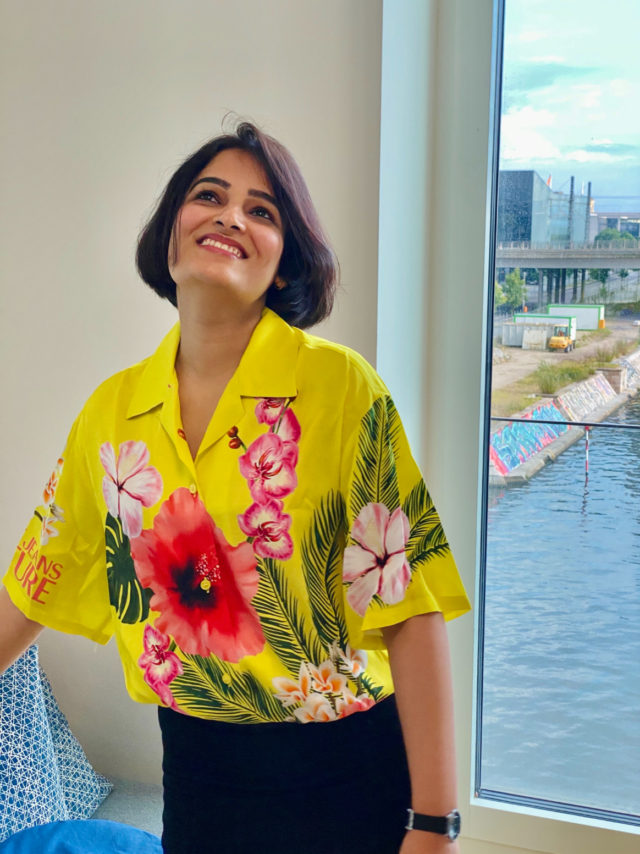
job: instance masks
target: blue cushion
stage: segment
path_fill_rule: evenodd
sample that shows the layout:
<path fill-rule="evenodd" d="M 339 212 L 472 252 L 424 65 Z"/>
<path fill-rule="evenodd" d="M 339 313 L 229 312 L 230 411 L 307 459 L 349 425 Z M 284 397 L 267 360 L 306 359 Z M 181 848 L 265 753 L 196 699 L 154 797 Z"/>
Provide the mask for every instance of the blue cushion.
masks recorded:
<path fill-rule="evenodd" d="M 93 770 L 53 696 L 48 680 L 39 667 L 37 646 L 33 645 L 0 678 L 0 842 L 24 828 L 59 820 L 89 818 L 111 790 L 111 783 Z"/>
<path fill-rule="evenodd" d="M 90 854 L 150 854 L 162 854 L 160 838 L 147 832 L 120 823 L 100 820 L 91 821 L 62 821 L 26 829 L 0 845 L 0 854 Z"/>

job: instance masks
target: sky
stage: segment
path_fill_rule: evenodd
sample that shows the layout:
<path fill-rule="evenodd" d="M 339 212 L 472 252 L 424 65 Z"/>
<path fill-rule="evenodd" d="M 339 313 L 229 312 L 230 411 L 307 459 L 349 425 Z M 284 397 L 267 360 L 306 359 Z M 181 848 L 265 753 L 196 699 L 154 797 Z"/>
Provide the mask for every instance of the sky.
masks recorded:
<path fill-rule="evenodd" d="M 640 212 L 640 50 L 637 45 L 640 34 L 640 0 L 505 0 L 505 30 L 500 169 L 534 169 L 546 181 L 551 174 L 553 190 L 569 191 L 569 176 L 575 176 L 577 193 L 591 181 L 596 211 Z"/>

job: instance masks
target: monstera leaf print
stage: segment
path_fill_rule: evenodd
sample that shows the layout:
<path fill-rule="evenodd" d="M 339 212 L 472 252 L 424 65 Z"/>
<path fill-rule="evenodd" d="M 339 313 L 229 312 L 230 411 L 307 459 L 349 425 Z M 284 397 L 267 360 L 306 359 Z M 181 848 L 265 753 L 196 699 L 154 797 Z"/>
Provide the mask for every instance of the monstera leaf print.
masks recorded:
<path fill-rule="evenodd" d="M 171 681 L 171 690 L 180 707 L 191 714 L 205 718 L 216 717 L 230 723 L 250 723 L 283 722 L 289 714 L 271 693 L 260 684 L 252 674 L 240 671 L 213 656 L 206 658 L 196 655 L 186 655 L 182 660 L 183 673 Z"/>
<path fill-rule="evenodd" d="M 108 585 L 110 601 L 122 623 L 132 624 L 145 620 L 149 612 L 149 603 L 152 593 L 151 589 L 143 588 L 136 575 L 133 560 L 131 555 L 129 538 L 124 533 L 121 520 L 107 513 L 105 525 L 105 538 Z"/>
<path fill-rule="evenodd" d="M 408 561 L 412 570 L 433 557 L 445 555 L 450 548 L 440 520 L 424 481 L 420 480 L 409 493 L 403 505 L 403 509 L 409 521 L 410 527 L 410 535 L 405 549 Z"/>
<path fill-rule="evenodd" d="M 387 397 L 377 399 L 362 420 L 351 492 L 351 503 L 350 510 L 353 519 L 357 518 L 362 508 L 369 503 L 381 503 L 391 510 L 399 506 L 400 502 L 395 461 L 397 450 L 396 443 L 401 424 L 397 411 L 391 399 Z"/>

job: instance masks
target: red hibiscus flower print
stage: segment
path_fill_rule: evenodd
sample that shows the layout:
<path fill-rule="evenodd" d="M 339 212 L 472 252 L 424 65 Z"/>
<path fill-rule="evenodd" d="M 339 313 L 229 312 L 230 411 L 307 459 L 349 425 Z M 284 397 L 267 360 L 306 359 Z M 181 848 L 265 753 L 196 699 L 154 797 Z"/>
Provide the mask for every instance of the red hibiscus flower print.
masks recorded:
<path fill-rule="evenodd" d="M 152 530 L 144 530 L 139 537 L 131 542 L 131 551 L 138 577 L 143 585 L 153 590 L 149 608 L 160 613 L 154 624 L 161 631 L 172 636 L 185 653 L 207 656 L 212 653 L 225 661 L 236 662 L 246 655 L 255 655 L 262 651 L 265 641 L 258 617 L 251 603 L 260 581 L 251 544 L 245 542 L 236 547 L 230 545 L 207 511 L 201 499 L 183 487 L 174 491 L 155 517 Z"/>
<path fill-rule="evenodd" d="M 295 468 L 298 458 L 298 448 L 294 441 L 284 441 L 279 435 L 269 432 L 257 438 L 239 459 L 240 471 L 247 481 L 254 501 L 263 504 L 273 498 L 280 498 L 291 493 L 297 485 L 297 479 Z"/>
<path fill-rule="evenodd" d="M 177 710 L 178 708 L 169 685 L 174 678 L 183 673 L 183 667 L 179 658 L 170 648 L 170 638 L 152 626 L 146 624 L 143 637 L 144 651 L 138 660 L 139 666 L 144 669 L 144 679 L 165 705 Z"/>
<path fill-rule="evenodd" d="M 281 414 L 286 402 L 286 398 L 265 398 L 258 401 L 255 410 L 255 414 L 258 422 L 272 425 L 276 423 Z"/>
<path fill-rule="evenodd" d="M 412 574 L 404 551 L 410 532 L 409 521 L 401 508 L 397 508 L 392 514 L 383 503 L 371 503 L 363 507 L 352 527 L 351 535 L 356 544 L 346 548 L 344 553 L 343 580 L 348 583 L 347 600 L 356 613 L 363 617 L 372 598 L 377 594 L 386 604 L 395 604 L 403 599 Z"/>
<path fill-rule="evenodd" d="M 138 537 L 142 529 L 142 507 L 152 506 L 161 498 L 163 485 L 161 475 L 154 467 L 147 465 L 151 454 L 143 441 L 128 441 L 120 444 L 117 461 L 113 446 L 108 441 L 100 447 L 100 458 L 106 473 L 102 483 L 103 493 L 109 512 L 112 516 L 120 518 L 124 533 L 130 538 Z"/>
<path fill-rule="evenodd" d="M 293 543 L 288 531 L 292 521 L 290 515 L 282 513 L 281 504 L 278 500 L 269 500 L 263 504 L 254 503 L 242 514 L 238 516 L 238 522 L 241 529 L 247 536 L 252 538 L 254 552 L 261 557 L 284 560 L 290 558 L 293 552 Z"/>

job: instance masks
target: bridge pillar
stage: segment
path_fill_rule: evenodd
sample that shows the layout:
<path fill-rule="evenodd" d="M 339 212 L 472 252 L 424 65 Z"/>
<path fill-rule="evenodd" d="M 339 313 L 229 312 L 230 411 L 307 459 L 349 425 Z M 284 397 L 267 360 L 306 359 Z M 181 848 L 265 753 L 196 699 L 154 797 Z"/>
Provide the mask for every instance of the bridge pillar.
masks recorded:
<path fill-rule="evenodd" d="M 548 268 L 546 272 L 547 276 L 547 303 L 551 303 L 554 301 L 553 296 L 553 271 Z"/>
<path fill-rule="evenodd" d="M 567 272 L 566 268 L 560 271 L 561 287 L 561 297 L 560 302 L 564 304 L 566 301 L 566 286 Z"/>
<path fill-rule="evenodd" d="M 574 268 L 573 271 L 573 278 L 572 301 L 573 303 L 577 303 L 577 297 L 578 275 L 578 270 Z"/>
<path fill-rule="evenodd" d="M 541 268 L 537 270 L 538 280 L 538 289 L 537 310 L 542 312 L 542 308 L 544 300 L 544 272 Z"/>
<path fill-rule="evenodd" d="M 584 303 L 585 295 L 585 291 L 586 269 L 582 267 L 581 272 L 581 282 L 580 299 L 580 303 Z"/>

